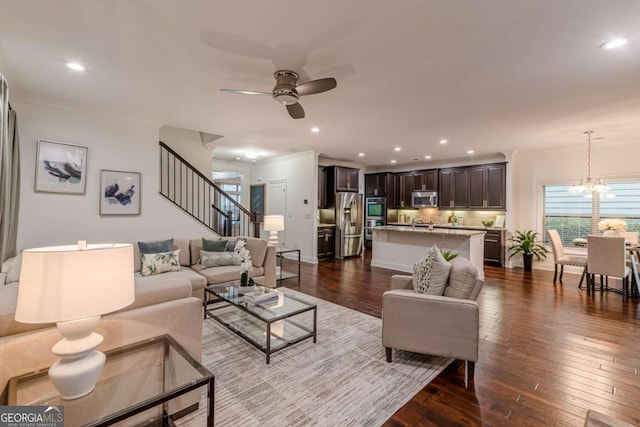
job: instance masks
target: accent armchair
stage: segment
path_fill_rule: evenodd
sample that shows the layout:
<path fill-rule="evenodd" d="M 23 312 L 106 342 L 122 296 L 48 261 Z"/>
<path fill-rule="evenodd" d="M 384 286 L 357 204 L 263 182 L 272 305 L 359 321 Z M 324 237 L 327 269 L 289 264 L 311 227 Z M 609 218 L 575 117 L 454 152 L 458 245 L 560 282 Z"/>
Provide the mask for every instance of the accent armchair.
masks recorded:
<path fill-rule="evenodd" d="M 479 308 L 476 301 L 484 282 L 478 279 L 476 271 L 474 276 L 466 274 L 467 287 L 470 291 L 468 299 L 453 297 L 456 292 L 447 285 L 444 296 L 416 293 L 413 289 L 412 276 L 393 275 L 391 279 L 391 289 L 383 294 L 382 332 L 382 342 L 386 350 L 386 360 L 391 363 L 393 348 L 419 353 L 453 358 L 465 361 L 465 389 L 473 378 L 475 362 L 478 361 L 479 331 Z M 462 268 L 469 269 L 469 260 L 455 258 L 452 262 L 452 269 L 448 281 L 457 276 L 457 270 Z"/>

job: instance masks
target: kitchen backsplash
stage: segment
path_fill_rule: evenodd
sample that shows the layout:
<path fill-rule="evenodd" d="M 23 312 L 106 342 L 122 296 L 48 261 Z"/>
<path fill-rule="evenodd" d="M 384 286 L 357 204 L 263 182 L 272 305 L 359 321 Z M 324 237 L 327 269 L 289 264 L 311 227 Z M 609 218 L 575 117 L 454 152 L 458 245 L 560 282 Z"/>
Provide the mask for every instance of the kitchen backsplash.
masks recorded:
<path fill-rule="evenodd" d="M 414 218 L 420 218 L 424 223 L 447 224 L 450 216 L 454 213 L 458 219 L 458 224 L 466 226 L 483 226 L 482 221 L 487 220 L 495 221 L 497 216 L 506 214 L 504 211 L 463 211 L 441 210 L 433 208 L 420 208 L 422 209 L 398 210 L 388 210 L 387 222 L 407 223 L 411 223 Z"/>

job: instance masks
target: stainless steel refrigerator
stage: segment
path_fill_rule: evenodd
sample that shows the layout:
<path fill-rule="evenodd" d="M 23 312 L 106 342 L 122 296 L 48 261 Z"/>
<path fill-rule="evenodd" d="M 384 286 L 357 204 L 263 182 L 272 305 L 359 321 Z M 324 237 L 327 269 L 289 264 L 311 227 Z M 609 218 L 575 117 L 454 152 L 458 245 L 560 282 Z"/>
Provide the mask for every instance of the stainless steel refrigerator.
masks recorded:
<path fill-rule="evenodd" d="M 360 256 L 362 251 L 363 237 L 363 198 L 362 194 L 349 192 L 336 192 L 336 199 L 335 207 L 336 223 L 336 258 L 341 259 L 345 257 L 356 256 Z"/>

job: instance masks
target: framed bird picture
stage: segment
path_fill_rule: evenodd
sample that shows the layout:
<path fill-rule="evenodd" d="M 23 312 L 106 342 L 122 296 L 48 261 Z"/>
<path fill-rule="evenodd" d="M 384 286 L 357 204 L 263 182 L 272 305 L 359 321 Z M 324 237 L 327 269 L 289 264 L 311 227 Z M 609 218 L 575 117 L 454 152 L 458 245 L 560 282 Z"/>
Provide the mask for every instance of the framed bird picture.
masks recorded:
<path fill-rule="evenodd" d="M 141 174 L 138 172 L 131 172 L 108 170 L 101 170 L 100 185 L 100 215 L 139 215 L 141 206 Z"/>
<path fill-rule="evenodd" d="M 36 165 L 35 192 L 43 192 L 69 194 L 76 194 L 84 195 L 86 186 L 86 169 L 88 148 L 64 143 L 45 140 L 38 140 Z"/>

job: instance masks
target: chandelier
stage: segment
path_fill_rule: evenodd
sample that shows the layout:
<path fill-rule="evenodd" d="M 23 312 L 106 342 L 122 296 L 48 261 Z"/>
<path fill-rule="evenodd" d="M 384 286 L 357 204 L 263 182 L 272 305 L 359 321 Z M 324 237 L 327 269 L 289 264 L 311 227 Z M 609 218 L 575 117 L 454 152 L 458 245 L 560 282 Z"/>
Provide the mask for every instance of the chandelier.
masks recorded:
<path fill-rule="evenodd" d="M 598 178 L 591 178 L 591 134 L 595 132 L 592 129 L 584 132 L 588 136 L 587 159 L 587 177 L 582 179 L 577 183 L 575 183 L 570 187 L 569 192 L 574 193 L 588 193 L 590 194 L 594 192 L 602 193 L 606 193 L 609 191 L 609 187 L 603 181 Z"/>

